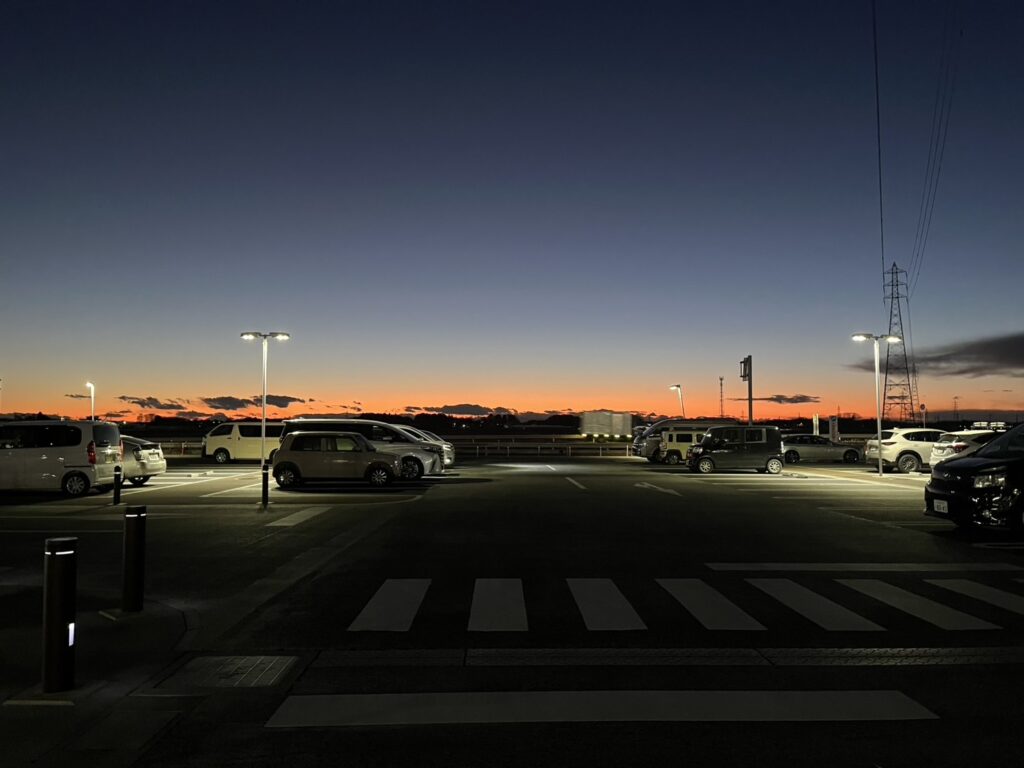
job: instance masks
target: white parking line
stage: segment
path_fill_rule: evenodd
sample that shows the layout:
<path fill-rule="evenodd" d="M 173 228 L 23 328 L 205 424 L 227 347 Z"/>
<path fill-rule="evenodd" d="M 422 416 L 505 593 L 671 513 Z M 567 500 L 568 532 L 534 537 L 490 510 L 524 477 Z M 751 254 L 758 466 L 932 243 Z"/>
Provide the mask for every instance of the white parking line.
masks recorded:
<path fill-rule="evenodd" d="M 289 527 L 294 526 L 313 518 L 329 510 L 330 506 L 313 506 L 299 511 L 280 519 L 267 523 L 265 527 Z"/>
<path fill-rule="evenodd" d="M 634 487 L 649 489 L 668 494 L 679 496 L 681 495 L 676 490 L 664 488 L 646 482 L 644 483 L 636 483 Z"/>
<path fill-rule="evenodd" d="M 200 498 L 206 498 L 229 494 L 244 490 L 255 488 L 260 488 L 262 485 L 262 481 L 259 483 L 251 484 L 237 487 L 202 495 Z"/>
<path fill-rule="evenodd" d="M 585 486 L 580 483 L 574 479 L 570 477 L 566 477 L 565 479 L 582 490 L 586 490 Z"/>

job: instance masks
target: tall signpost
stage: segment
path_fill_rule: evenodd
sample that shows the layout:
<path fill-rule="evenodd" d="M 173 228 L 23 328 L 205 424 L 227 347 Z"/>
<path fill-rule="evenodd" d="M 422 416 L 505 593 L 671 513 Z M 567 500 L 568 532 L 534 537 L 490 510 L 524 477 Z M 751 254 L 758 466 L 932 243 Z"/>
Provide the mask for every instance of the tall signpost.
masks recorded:
<path fill-rule="evenodd" d="M 748 424 L 753 425 L 753 419 L 752 370 L 752 356 L 749 355 L 740 361 L 740 375 L 742 380 L 747 381 L 748 385 Z"/>

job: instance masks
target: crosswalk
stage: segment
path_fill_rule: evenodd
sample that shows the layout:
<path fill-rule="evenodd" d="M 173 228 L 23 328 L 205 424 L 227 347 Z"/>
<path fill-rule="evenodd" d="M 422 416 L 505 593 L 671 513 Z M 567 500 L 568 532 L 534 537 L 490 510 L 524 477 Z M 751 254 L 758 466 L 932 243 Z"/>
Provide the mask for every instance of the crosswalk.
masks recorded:
<path fill-rule="evenodd" d="M 391 578 L 382 582 L 366 599 L 347 628 L 348 632 L 414 632 L 419 621 L 433 622 L 429 614 L 439 612 L 449 624 L 461 615 L 462 628 L 471 633 L 544 631 L 545 627 L 572 625 L 585 632 L 643 632 L 650 626 L 692 628 L 695 624 L 710 632 L 761 632 L 791 629 L 795 618 L 804 627 L 826 632 L 883 633 L 892 630 L 925 629 L 960 633 L 1024 628 L 1024 585 L 1021 580 L 986 574 L 984 581 L 977 578 L 935 578 L 933 574 L 887 576 L 872 572 L 870 578 L 797 574 L 710 579 L 694 578 L 658 578 L 631 583 L 626 591 L 611 578 L 565 578 L 543 585 L 533 584 L 533 595 L 563 595 L 564 615 L 551 619 L 551 599 L 531 607 L 522 578 L 474 578 L 471 592 L 455 590 L 448 579 L 442 585 L 429 578 Z M 472 595 L 460 611 L 451 607 L 452 593 Z"/>

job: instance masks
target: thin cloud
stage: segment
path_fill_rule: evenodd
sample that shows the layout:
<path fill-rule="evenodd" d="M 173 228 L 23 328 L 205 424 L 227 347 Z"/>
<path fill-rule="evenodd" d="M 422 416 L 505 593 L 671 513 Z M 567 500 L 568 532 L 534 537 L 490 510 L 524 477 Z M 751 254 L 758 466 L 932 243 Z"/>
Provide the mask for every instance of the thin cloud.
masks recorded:
<path fill-rule="evenodd" d="M 306 403 L 307 401 L 300 398 L 284 395 L 267 394 L 267 404 L 274 407 L 285 408 L 289 407 L 293 403 Z M 255 405 L 260 405 L 261 399 L 260 395 L 256 395 L 251 398 L 251 402 Z"/>
<path fill-rule="evenodd" d="M 915 352 L 914 361 L 919 374 L 935 376 L 958 376 L 972 378 L 995 375 L 1024 377 L 1024 331 L 1013 334 L 970 340 L 929 348 Z M 874 360 L 864 360 L 848 367 L 866 371 L 874 371 Z"/>
<path fill-rule="evenodd" d="M 464 404 L 436 406 L 407 406 L 404 411 L 414 413 L 418 412 L 441 414 L 452 416 L 486 416 L 498 414 L 503 415 L 516 415 L 516 410 L 503 407 L 487 407 L 476 404 L 462 403 Z"/>
<path fill-rule="evenodd" d="M 91 396 L 87 394 L 65 394 L 65 397 L 76 399 L 87 399 Z"/>
<path fill-rule="evenodd" d="M 199 399 L 208 407 L 228 411 L 236 411 L 258 404 L 251 399 L 247 399 L 230 396 L 219 396 L 215 397 L 203 397 Z"/>
<path fill-rule="evenodd" d="M 127 403 L 132 404 L 144 409 L 165 410 L 177 410 L 183 407 L 182 403 L 174 400 L 162 401 L 155 397 L 150 396 L 144 397 L 121 395 L 117 399 Z"/>
<path fill-rule="evenodd" d="M 773 394 L 775 395 L 764 397 L 753 397 L 754 401 L 772 402 L 778 404 L 792 404 L 815 403 L 820 402 L 820 397 L 801 394 L 788 395 L 780 394 Z M 739 401 L 746 401 L 748 398 L 729 398 L 730 400 Z"/>

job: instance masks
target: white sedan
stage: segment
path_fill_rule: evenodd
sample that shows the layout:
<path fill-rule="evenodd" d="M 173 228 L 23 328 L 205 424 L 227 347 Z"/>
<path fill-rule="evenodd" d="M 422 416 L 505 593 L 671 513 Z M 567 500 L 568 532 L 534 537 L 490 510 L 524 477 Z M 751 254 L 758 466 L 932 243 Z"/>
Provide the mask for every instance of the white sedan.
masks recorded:
<path fill-rule="evenodd" d="M 166 472 L 167 464 L 160 445 L 134 437 L 122 436 L 123 455 L 122 460 L 122 476 L 124 480 L 135 486 L 143 486 L 152 476 Z"/>
<path fill-rule="evenodd" d="M 938 463 L 950 458 L 971 455 L 997 434 L 992 430 L 962 430 L 942 434 L 937 442 L 933 444 L 930 459 L 930 464 L 933 468 Z"/>

